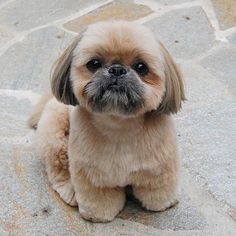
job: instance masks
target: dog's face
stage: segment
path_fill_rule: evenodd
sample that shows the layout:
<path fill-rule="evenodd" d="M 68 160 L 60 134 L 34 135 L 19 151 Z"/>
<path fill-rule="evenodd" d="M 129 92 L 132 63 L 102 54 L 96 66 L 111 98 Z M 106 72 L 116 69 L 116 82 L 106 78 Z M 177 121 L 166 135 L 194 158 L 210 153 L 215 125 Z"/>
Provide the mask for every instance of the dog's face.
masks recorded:
<path fill-rule="evenodd" d="M 122 116 L 134 116 L 152 111 L 156 111 L 156 113 L 175 113 L 181 108 L 181 102 L 184 98 L 183 83 L 179 72 L 171 57 L 162 44 L 156 41 L 151 33 L 146 27 L 123 21 L 115 21 L 113 22 L 101 22 L 90 26 L 70 45 L 59 59 L 54 69 L 52 80 L 52 89 L 55 96 L 64 103 L 74 105 L 79 104 L 92 112 L 96 112 Z"/>

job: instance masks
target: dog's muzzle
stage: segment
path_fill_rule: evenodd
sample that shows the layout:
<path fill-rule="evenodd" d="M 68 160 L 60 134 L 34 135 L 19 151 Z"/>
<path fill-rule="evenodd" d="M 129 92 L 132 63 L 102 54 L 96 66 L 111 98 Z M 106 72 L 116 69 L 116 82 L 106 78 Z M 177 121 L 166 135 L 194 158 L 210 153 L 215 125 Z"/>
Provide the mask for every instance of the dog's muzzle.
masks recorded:
<path fill-rule="evenodd" d="M 138 80 L 135 75 L 130 72 L 122 66 L 114 65 L 108 69 L 108 73 L 101 73 L 94 75 L 94 78 L 86 85 L 85 90 L 88 99 L 88 103 L 91 107 L 93 111 L 98 112 L 111 112 L 120 113 L 126 115 L 130 114 L 135 112 L 143 106 L 143 101 L 144 89 L 142 84 Z"/>

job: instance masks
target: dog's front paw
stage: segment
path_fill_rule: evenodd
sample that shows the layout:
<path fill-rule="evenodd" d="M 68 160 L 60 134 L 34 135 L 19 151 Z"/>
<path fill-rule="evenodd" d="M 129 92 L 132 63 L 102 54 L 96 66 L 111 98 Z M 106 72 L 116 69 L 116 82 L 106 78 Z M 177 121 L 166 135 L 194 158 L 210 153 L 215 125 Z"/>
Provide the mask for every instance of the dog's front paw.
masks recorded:
<path fill-rule="evenodd" d="M 91 202 L 87 202 L 88 204 L 84 203 L 86 204 L 79 203 L 79 211 L 82 217 L 86 220 L 88 220 L 94 222 L 107 222 L 112 221 L 115 217 L 122 209 L 124 205 L 125 200 L 125 196 L 123 194 L 120 196 L 116 197 L 115 195 L 113 199 L 101 199 L 101 201 Z"/>
<path fill-rule="evenodd" d="M 80 205 L 79 207 L 79 211 L 82 217 L 86 220 L 88 220 L 92 222 L 99 222 L 103 223 L 108 222 L 113 220 L 114 218 L 118 213 L 118 212 L 113 213 L 108 210 L 110 209 L 96 209 L 96 212 L 95 212 L 88 208 L 84 207 Z"/>
<path fill-rule="evenodd" d="M 148 210 L 152 211 L 161 212 L 166 210 L 178 204 L 179 202 L 178 200 L 174 198 L 175 199 L 171 199 L 164 202 L 154 202 L 150 204 L 147 203 L 142 205 Z"/>
<path fill-rule="evenodd" d="M 172 207 L 176 205 L 178 202 L 175 191 L 171 191 L 169 188 L 169 191 L 166 191 L 166 189 L 153 189 L 153 190 L 146 188 L 134 188 L 133 191 L 134 195 L 142 204 L 142 206 L 148 210 L 160 212 Z"/>
<path fill-rule="evenodd" d="M 59 182 L 57 183 L 52 185 L 53 188 L 67 204 L 71 206 L 76 206 L 78 205 L 76 200 L 75 193 L 74 189 L 70 180 L 67 180 L 63 182 Z"/>
<path fill-rule="evenodd" d="M 77 199 L 79 206 L 79 211 L 82 217 L 87 220 L 94 222 L 107 222 L 112 221 L 115 217 L 122 209 L 124 205 L 125 201 L 125 193 L 123 189 L 122 188 L 108 189 L 98 189 L 94 186 L 91 190 L 90 193 L 82 192 L 79 194 L 75 193 L 77 194 Z"/>

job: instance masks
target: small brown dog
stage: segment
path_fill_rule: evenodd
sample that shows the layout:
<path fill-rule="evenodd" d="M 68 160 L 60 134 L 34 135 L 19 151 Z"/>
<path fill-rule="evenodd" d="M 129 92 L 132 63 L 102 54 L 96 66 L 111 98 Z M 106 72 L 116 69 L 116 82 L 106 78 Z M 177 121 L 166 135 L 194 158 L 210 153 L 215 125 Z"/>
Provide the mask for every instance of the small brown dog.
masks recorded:
<path fill-rule="evenodd" d="M 176 65 L 170 55 L 161 43 L 155 40 L 150 30 L 143 26 L 123 21 L 114 21 L 110 22 L 101 22 L 88 26 L 73 42 L 65 51 L 55 64 L 52 76 L 51 85 L 53 94 L 43 98 L 38 105 L 30 120 L 31 126 L 37 126 L 37 149 L 45 164 L 49 180 L 53 187 L 65 202 L 73 206 L 79 205 L 79 211 L 83 218 L 98 222 L 111 221 L 122 209 L 125 203 L 125 186 L 131 185 L 135 196 L 145 208 L 155 211 L 162 211 L 174 205 L 177 201 L 176 197 L 179 165 L 179 159 L 177 150 L 175 129 L 171 114 L 178 112 L 184 99 L 184 90 L 181 75 Z"/>

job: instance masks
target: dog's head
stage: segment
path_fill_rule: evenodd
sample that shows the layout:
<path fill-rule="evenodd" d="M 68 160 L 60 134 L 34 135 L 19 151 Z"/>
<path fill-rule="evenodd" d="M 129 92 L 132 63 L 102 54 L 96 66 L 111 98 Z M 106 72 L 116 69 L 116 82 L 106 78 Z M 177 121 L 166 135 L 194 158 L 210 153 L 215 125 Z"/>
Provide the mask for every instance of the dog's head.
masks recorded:
<path fill-rule="evenodd" d="M 121 21 L 115 21 L 111 22 L 101 22 L 88 26 L 72 43 L 64 52 L 55 64 L 52 76 L 51 84 L 53 93 L 58 100 L 66 104 L 75 105 L 79 104 L 90 111 L 115 115 L 128 116 L 134 116 L 148 112 L 154 111 L 158 114 L 165 113 L 176 113 L 181 107 L 181 102 L 185 99 L 182 79 L 181 74 L 169 53 L 161 43 L 155 40 L 150 30 L 146 27 L 129 22 Z"/>

